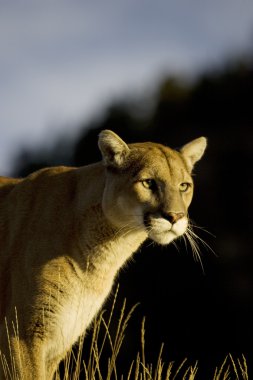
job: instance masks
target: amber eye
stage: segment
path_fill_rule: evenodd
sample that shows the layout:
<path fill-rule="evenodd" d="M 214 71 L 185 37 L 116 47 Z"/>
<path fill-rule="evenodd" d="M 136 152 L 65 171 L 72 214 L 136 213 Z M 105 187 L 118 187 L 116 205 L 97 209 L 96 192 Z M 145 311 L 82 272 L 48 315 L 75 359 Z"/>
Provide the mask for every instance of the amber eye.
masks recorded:
<path fill-rule="evenodd" d="M 185 183 L 181 183 L 179 186 L 179 188 L 180 192 L 185 192 L 189 189 L 190 185 L 190 183 L 184 182 Z"/>
<path fill-rule="evenodd" d="M 150 190 L 154 191 L 157 187 L 156 183 L 154 179 L 144 179 L 146 180 L 142 180 L 141 182 L 143 186 L 147 189 L 151 189 Z"/>

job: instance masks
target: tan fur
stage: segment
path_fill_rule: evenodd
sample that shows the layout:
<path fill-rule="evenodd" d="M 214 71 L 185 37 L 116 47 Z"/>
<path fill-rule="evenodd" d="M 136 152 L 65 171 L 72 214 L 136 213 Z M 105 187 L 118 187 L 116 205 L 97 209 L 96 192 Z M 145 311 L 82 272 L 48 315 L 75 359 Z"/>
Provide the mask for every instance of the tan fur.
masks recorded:
<path fill-rule="evenodd" d="M 167 244 L 187 230 L 187 211 L 192 198 L 193 190 L 191 171 L 195 162 L 201 158 L 206 145 L 206 138 L 199 138 L 186 145 L 178 152 L 162 145 L 151 143 L 127 144 L 111 131 L 102 131 L 99 137 L 99 145 L 103 158 L 102 162 L 79 168 L 60 167 L 43 169 L 21 180 L 6 178 L 0 178 L 0 349 L 10 365 L 10 348 L 15 364 L 17 378 L 27 380 L 32 379 L 51 380 L 60 361 L 89 325 L 109 294 L 116 274 L 129 257 L 133 254 L 148 237 L 161 244 Z M 18 338 L 13 330 L 12 321 L 15 325 L 18 318 Z M 10 342 L 9 346 L 6 332 L 5 317 L 8 323 Z M 179 191 L 184 187 L 183 183 L 190 183 L 188 191 Z M 4 377 L 0 370 L 0 380 Z M 175 217 L 174 224 L 169 220 Z M 149 179 L 156 180 L 155 184 Z"/>

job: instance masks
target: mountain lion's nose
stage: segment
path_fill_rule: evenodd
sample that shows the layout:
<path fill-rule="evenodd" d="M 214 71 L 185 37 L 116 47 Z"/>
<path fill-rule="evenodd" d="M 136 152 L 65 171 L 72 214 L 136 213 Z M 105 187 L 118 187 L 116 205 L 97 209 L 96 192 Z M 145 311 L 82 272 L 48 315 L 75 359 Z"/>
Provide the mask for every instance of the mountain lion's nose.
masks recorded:
<path fill-rule="evenodd" d="M 178 220 L 184 217 L 184 213 L 182 212 L 174 213 L 176 212 L 167 212 L 169 213 L 164 212 L 163 211 L 162 216 L 172 224 L 176 223 Z"/>

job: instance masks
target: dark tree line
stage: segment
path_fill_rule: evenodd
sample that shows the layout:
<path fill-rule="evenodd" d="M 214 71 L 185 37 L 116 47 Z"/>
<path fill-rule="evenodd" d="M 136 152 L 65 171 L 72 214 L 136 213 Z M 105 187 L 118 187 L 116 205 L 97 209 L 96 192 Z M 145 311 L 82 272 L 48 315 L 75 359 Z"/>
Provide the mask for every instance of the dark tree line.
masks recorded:
<path fill-rule="evenodd" d="M 156 358 L 162 342 L 165 342 L 164 361 L 175 360 L 179 362 L 186 357 L 193 360 L 199 359 L 200 366 L 206 375 L 218 365 L 228 353 L 238 355 L 245 354 L 250 367 L 253 360 L 253 243 L 252 225 L 253 197 L 252 175 L 253 155 L 253 112 L 252 103 L 253 81 L 253 66 L 250 61 L 226 66 L 224 69 L 206 73 L 192 83 L 170 77 L 165 79 L 156 92 L 152 110 L 143 116 L 138 116 L 138 112 L 131 111 L 139 105 L 128 102 L 113 103 L 106 111 L 103 118 L 81 128 L 79 137 L 74 146 L 70 147 L 63 141 L 56 146 L 53 152 L 44 151 L 42 146 L 40 152 L 27 152 L 17 159 L 19 163 L 14 174 L 22 176 L 40 167 L 64 163 L 78 166 L 101 160 L 97 144 L 97 136 L 101 129 L 112 129 L 128 142 L 153 140 L 176 148 L 194 138 L 204 135 L 208 138 L 208 148 L 204 158 L 197 166 L 195 180 L 196 186 L 194 199 L 190 211 L 191 218 L 212 233 L 216 237 L 196 228 L 196 232 L 215 252 L 217 256 L 200 244 L 205 275 L 198 263 L 194 262 L 189 246 L 187 251 L 183 244 L 179 244 L 180 253 L 172 246 L 165 247 L 151 246 L 147 243 L 135 257 L 134 263 L 129 264 L 119 275 L 121 297 L 127 297 L 128 306 L 140 303 L 131 322 L 119 360 L 122 368 L 130 363 L 139 347 L 140 320 L 146 315 L 146 347 L 148 359 Z M 140 106 L 145 108 L 145 102 Z M 69 153 L 64 157 L 64 151 Z"/>

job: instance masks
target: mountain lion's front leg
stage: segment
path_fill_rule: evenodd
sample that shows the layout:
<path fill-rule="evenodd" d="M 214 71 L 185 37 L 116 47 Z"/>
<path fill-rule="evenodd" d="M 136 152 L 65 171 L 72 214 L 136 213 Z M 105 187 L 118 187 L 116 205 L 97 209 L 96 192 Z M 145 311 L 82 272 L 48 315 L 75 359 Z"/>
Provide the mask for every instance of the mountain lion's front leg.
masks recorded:
<path fill-rule="evenodd" d="M 1 370 L 0 373 L 0 380 L 8 379 L 13 378 L 21 380 L 49 380 L 53 379 L 53 374 L 51 370 L 49 375 L 49 370 L 46 365 L 46 360 L 44 351 L 41 342 L 25 342 L 17 337 L 12 336 L 6 339 L 3 346 L 2 355 L 2 362 L 0 365 Z M 3 372 L 2 366 L 6 367 Z"/>

